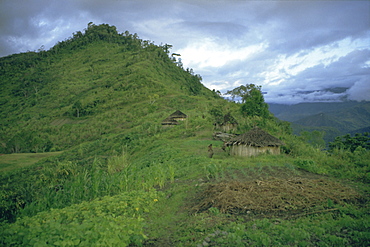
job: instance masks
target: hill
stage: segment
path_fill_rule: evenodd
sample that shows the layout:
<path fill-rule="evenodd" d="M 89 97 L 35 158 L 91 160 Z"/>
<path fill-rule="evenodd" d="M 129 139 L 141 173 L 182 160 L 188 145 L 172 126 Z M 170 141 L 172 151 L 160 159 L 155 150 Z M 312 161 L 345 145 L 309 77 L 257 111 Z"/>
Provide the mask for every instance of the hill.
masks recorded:
<path fill-rule="evenodd" d="M 370 152 L 361 147 L 352 152 L 348 150 L 334 150 L 329 154 L 304 142 L 301 138 L 291 134 L 289 123 L 277 119 L 271 115 L 265 117 L 248 115 L 241 111 L 242 105 L 225 100 L 201 84 L 201 76 L 193 74 L 191 69 L 184 69 L 171 53 L 169 44 L 158 46 L 149 41 L 144 41 L 128 32 L 119 34 L 113 26 L 89 24 L 85 32 L 77 32 L 70 38 L 57 44 L 48 51 L 31 52 L 0 58 L 1 74 L 0 136 L 2 153 L 13 153 L 0 156 L 0 245 L 5 246 L 221 246 L 270 246 L 293 245 L 361 246 L 369 241 L 368 213 Z M 241 134 L 257 126 L 282 141 L 281 155 L 265 154 L 248 158 L 229 155 L 222 141 L 213 139 L 215 128 L 214 123 L 228 115 L 238 127 L 230 131 L 230 136 Z M 161 122 L 177 110 L 187 114 L 186 119 L 171 127 L 162 127 Z M 211 143 L 213 147 L 212 158 L 207 154 Z"/>
<path fill-rule="evenodd" d="M 1 142 L 0 153 L 19 152 L 58 151 L 88 141 L 99 139 L 102 135 L 121 132 L 121 130 L 144 124 L 146 120 L 138 119 L 158 114 L 158 109 L 170 111 L 182 106 L 184 101 L 197 102 L 193 96 L 202 95 L 212 98 L 219 97 L 201 84 L 201 77 L 183 69 L 169 53 L 170 45 L 157 46 L 148 41 L 140 40 L 137 36 L 128 33 L 118 34 L 115 28 L 108 25 L 95 25 L 91 24 L 84 33 L 77 32 L 71 38 L 57 44 L 48 51 L 31 52 L 9 56 L 0 59 L 1 100 L 0 105 Z M 165 116 L 162 112 L 155 121 L 161 121 Z M 136 111 L 129 111 L 134 106 Z"/>

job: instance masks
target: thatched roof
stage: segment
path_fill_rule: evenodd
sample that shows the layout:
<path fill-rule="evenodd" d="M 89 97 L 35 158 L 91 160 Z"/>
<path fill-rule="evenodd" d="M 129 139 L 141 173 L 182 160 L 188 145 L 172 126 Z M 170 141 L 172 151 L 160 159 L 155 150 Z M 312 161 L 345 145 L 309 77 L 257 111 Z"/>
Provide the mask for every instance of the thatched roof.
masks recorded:
<path fill-rule="evenodd" d="M 169 116 L 169 118 L 185 118 L 188 116 L 179 110 L 178 110 L 176 111 Z"/>
<path fill-rule="evenodd" d="M 238 136 L 232 139 L 229 142 L 225 143 L 229 146 L 234 145 L 238 145 L 242 144 L 244 145 L 261 147 L 272 146 L 280 146 L 285 144 L 279 139 L 269 134 L 261 129 L 257 127 L 255 127 L 248 132 Z"/>

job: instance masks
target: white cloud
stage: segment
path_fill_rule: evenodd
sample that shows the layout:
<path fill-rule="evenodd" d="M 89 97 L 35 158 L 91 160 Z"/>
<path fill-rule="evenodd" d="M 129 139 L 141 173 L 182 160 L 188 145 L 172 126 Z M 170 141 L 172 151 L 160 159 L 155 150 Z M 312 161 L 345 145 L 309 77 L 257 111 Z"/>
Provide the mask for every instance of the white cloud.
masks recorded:
<path fill-rule="evenodd" d="M 337 61 L 342 57 L 347 55 L 358 47 L 358 44 L 362 44 L 364 40 L 358 40 L 352 41 L 348 38 L 342 40 L 328 44 L 329 45 L 321 46 L 317 47 L 311 50 L 302 50 L 292 55 L 288 56 L 285 54 L 279 54 L 276 59 L 274 63 L 263 72 L 261 74 L 262 77 L 264 77 L 264 85 L 278 85 L 285 82 L 292 77 L 296 76 L 301 73 L 310 68 L 314 67 L 318 65 L 322 65 L 326 67 L 333 63 Z"/>
<path fill-rule="evenodd" d="M 347 97 L 351 100 L 364 101 L 370 101 L 370 79 L 368 76 L 367 78 L 363 78 L 358 81 L 355 82 L 355 83 L 347 92 L 349 96 Z"/>
<path fill-rule="evenodd" d="M 219 41 L 212 38 L 205 38 L 201 40 L 190 44 L 186 47 L 178 51 L 182 55 L 184 63 L 190 67 L 195 67 L 201 69 L 209 67 L 218 68 L 223 66 L 234 61 L 238 61 L 240 62 L 245 60 L 264 49 L 266 45 L 264 44 L 249 45 L 249 46 L 237 48 L 232 45 L 219 42 Z"/>

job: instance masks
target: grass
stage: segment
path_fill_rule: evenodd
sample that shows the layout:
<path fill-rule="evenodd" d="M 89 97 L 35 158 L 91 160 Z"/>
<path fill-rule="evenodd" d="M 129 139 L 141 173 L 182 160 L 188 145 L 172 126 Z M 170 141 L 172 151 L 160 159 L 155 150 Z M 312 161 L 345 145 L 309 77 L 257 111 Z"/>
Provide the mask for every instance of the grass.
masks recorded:
<path fill-rule="evenodd" d="M 367 212 L 368 206 L 360 207 L 348 204 L 342 205 L 334 204 L 329 200 L 318 206 L 313 213 L 303 213 L 296 217 L 274 215 L 252 214 L 239 214 L 220 213 L 219 209 L 211 207 L 208 211 L 194 213 L 192 209 L 200 199 L 199 194 L 210 184 L 235 180 L 230 174 L 237 174 L 237 180 L 253 181 L 270 177 L 291 178 L 298 177 L 330 179 L 319 175 L 312 174 L 285 164 L 282 157 L 278 163 L 279 158 L 273 156 L 254 157 L 253 164 L 244 163 L 243 167 L 238 162 L 238 169 L 232 168 L 225 168 L 229 171 L 225 175 L 208 179 L 206 175 L 199 177 L 187 179 L 177 179 L 174 183 L 168 184 L 161 190 L 164 196 L 153 210 L 147 216 L 148 224 L 145 231 L 149 239 L 144 243 L 149 246 L 278 246 L 282 245 L 299 246 L 366 246 L 366 242 L 370 239 L 370 225 L 365 222 L 370 218 Z M 275 166 L 271 165 L 271 161 L 275 161 Z"/>
<path fill-rule="evenodd" d="M 296 177 L 330 179 L 334 178 L 311 173 L 297 167 L 297 159 L 285 154 L 277 156 L 271 155 L 261 155 L 256 157 L 244 158 L 230 156 L 220 148 L 222 143 L 205 137 L 193 136 L 175 139 L 172 135 L 184 133 L 180 128 L 168 130 L 158 133 L 160 136 L 134 141 L 133 153 L 126 152 L 107 155 L 105 160 L 101 157 L 83 166 L 77 165 L 77 161 L 60 161 L 52 167 L 41 170 L 46 179 L 51 181 L 50 185 L 61 184 L 60 191 L 55 192 L 55 188 L 45 188 L 45 197 L 39 202 L 51 204 L 54 200 L 57 208 L 64 208 L 62 201 L 68 202 L 70 197 L 74 198 L 72 205 L 81 203 L 81 196 L 83 205 L 90 201 L 108 194 L 112 196 L 128 192 L 143 191 L 154 188 L 161 192 L 158 201 L 152 209 L 141 216 L 144 224 L 143 233 L 148 237 L 139 241 L 149 246 L 231 246 L 267 246 L 276 245 L 307 246 L 314 245 L 318 241 L 324 246 L 343 246 L 347 245 L 364 246 L 363 242 L 368 240 L 369 227 L 364 222 L 367 218 L 365 202 L 362 206 L 350 205 L 338 205 L 328 200 L 322 205 L 317 205 L 316 213 L 306 215 L 304 211 L 299 217 L 290 219 L 283 217 L 266 217 L 262 214 L 244 215 L 222 213 L 217 207 L 212 207 L 205 211 L 194 213 L 192 209 L 200 199 L 199 194 L 206 189 L 209 184 L 232 181 L 264 181 L 270 177 L 288 179 Z M 89 155 L 89 149 L 96 149 L 95 143 L 90 143 L 91 147 L 82 145 L 75 149 L 78 160 L 81 155 Z M 113 137 L 97 143 L 102 150 L 107 146 L 112 147 Z M 211 142 L 214 147 L 215 155 L 211 159 L 207 157 L 207 147 Z M 30 211 L 38 212 L 38 208 L 26 207 L 23 212 L 25 216 Z M 115 220 L 117 229 L 125 222 Z M 364 192 L 369 187 L 361 183 Z M 43 210 L 45 216 L 49 210 L 46 206 Z M 37 216 L 38 221 L 43 222 L 43 217 Z M 72 155 L 74 150 L 66 152 Z M 325 211 L 328 206 L 331 211 Z M 32 217 L 27 220 L 33 222 Z M 76 213 L 72 209 L 71 214 Z"/>
<path fill-rule="evenodd" d="M 21 168 L 24 168 L 34 164 L 45 158 L 46 158 L 58 155 L 62 153 L 62 151 L 58 151 L 60 152 L 37 153 L 19 153 L 0 155 L 0 172 L 6 172 L 14 170 Z"/>

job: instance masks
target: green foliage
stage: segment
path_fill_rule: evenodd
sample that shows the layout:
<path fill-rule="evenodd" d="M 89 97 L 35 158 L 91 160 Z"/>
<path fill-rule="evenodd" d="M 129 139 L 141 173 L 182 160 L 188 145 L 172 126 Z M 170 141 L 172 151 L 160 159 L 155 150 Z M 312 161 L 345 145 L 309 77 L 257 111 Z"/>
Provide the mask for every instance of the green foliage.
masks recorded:
<path fill-rule="evenodd" d="M 146 192 L 142 191 L 133 191 L 129 193 L 124 193 L 111 197 L 103 197 L 89 202 L 85 202 L 60 209 L 56 209 L 40 213 L 32 217 L 25 217 L 13 224 L 6 225 L 1 227 L 2 237 L 0 241 L 3 246 L 41 246 L 45 245 L 60 246 L 90 246 L 94 245 L 115 246 L 128 246 L 131 244 L 140 245 L 146 238 L 143 229 L 145 223 L 143 215 L 151 210 L 160 197 L 154 190 Z"/>
<path fill-rule="evenodd" d="M 241 86 L 227 92 L 226 94 L 229 95 L 229 93 L 234 101 L 235 97 L 240 97 L 242 102 L 241 109 L 240 109 L 243 115 L 248 116 L 259 116 L 263 118 L 267 118 L 269 116 L 268 105 L 265 103 L 264 98 L 261 91 L 261 86 L 257 86 L 253 84 L 248 84 L 245 86 L 241 85 Z"/>
<path fill-rule="evenodd" d="M 264 101 L 264 99 L 260 89 L 255 88 L 250 91 L 250 95 L 246 98 L 244 103 L 242 104 L 241 109 L 242 113 L 248 116 L 259 116 L 263 118 L 267 118 L 269 115 L 268 106 Z"/>
<path fill-rule="evenodd" d="M 368 133 L 361 134 L 357 133 L 353 137 L 349 134 L 342 136 L 337 137 L 334 141 L 329 143 L 329 147 L 332 152 L 333 150 L 334 149 L 347 149 L 353 152 L 359 147 L 362 148 L 369 150 L 370 148 L 370 134 Z"/>

